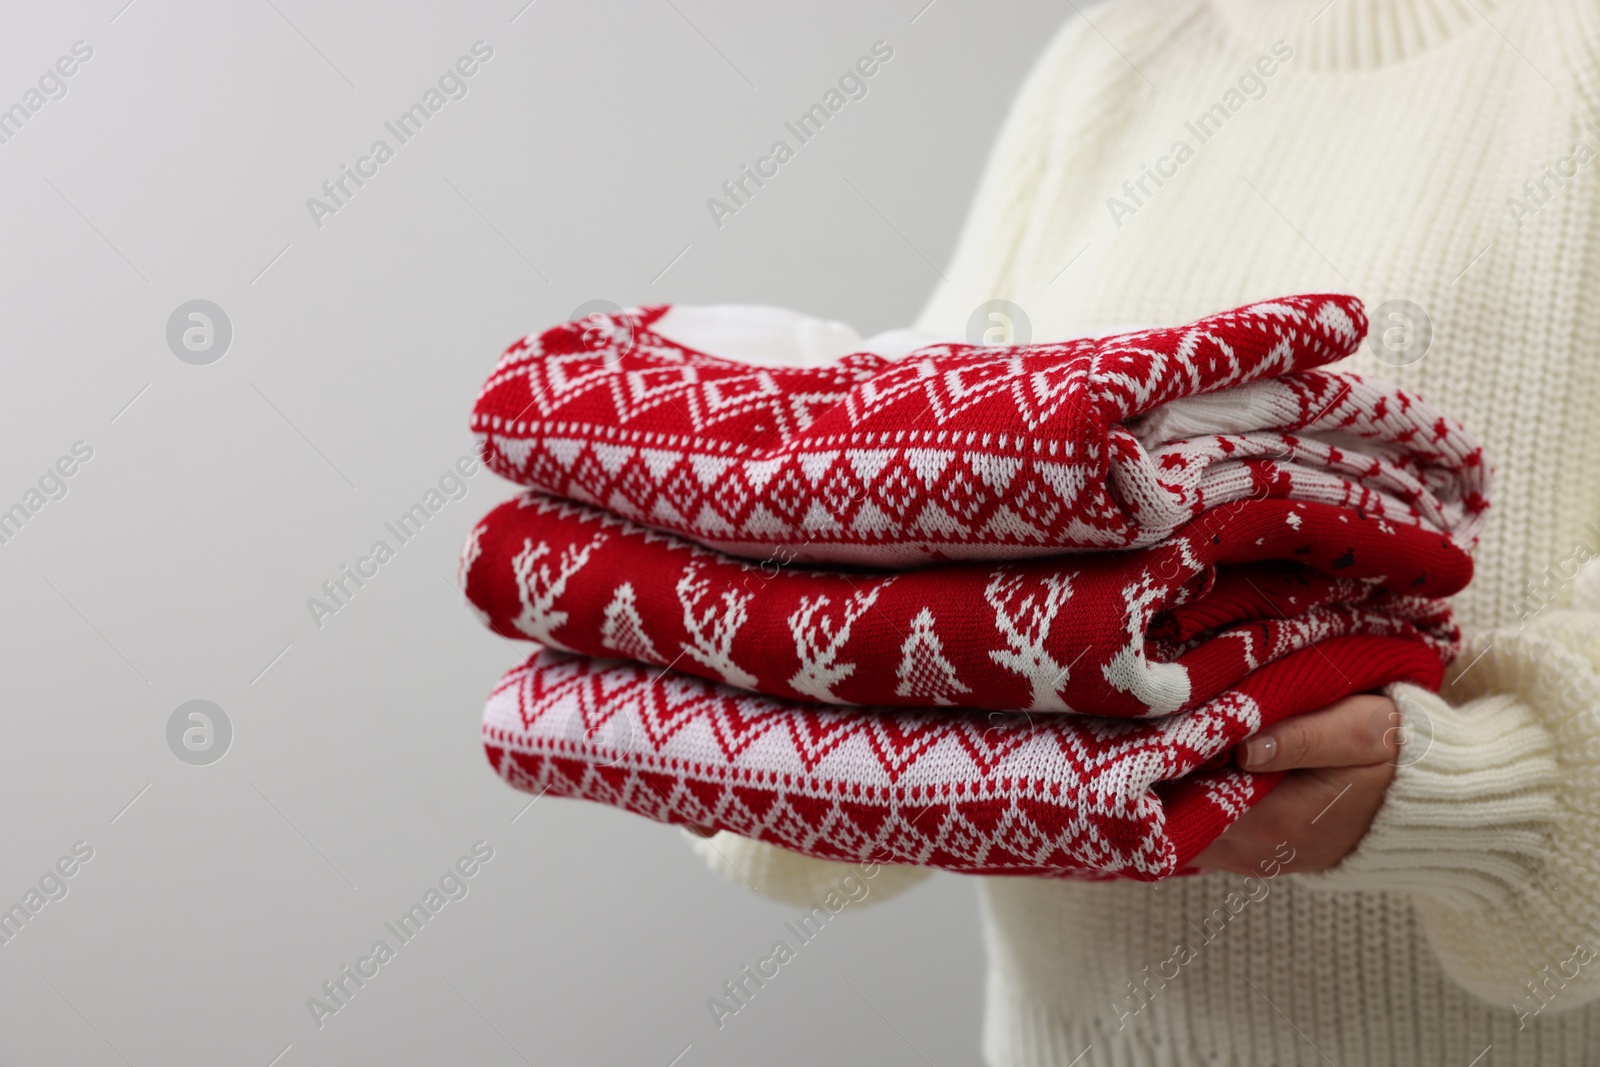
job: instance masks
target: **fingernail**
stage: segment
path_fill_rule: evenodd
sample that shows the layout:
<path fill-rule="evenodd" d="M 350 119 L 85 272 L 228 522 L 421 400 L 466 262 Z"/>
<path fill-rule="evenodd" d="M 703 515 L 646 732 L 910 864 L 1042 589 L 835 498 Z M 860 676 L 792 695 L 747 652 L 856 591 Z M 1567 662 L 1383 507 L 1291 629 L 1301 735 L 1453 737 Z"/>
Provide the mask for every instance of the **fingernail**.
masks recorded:
<path fill-rule="evenodd" d="M 1259 736 L 1249 739 L 1246 744 L 1243 765 L 1245 769 L 1259 768 L 1269 764 L 1276 756 L 1278 749 L 1277 740 L 1271 736 Z"/>

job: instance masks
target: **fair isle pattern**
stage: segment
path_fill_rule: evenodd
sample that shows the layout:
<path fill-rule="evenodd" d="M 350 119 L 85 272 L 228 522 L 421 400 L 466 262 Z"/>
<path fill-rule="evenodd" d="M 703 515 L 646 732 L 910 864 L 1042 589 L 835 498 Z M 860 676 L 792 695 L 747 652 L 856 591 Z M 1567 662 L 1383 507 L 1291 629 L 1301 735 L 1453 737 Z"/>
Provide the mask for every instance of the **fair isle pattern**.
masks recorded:
<path fill-rule="evenodd" d="M 669 670 L 542 650 L 508 673 L 487 700 L 482 731 L 489 762 L 508 783 L 523 791 L 592 800 L 662 821 L 729 831 L 824 859 L 918 864 L 968 873 L 1159 879 L 1181 873 L 1202 849 L 1275 784 L 1278 776 L 1245 774 L 1226 764 L 1232 746 L 1265 725 L 1391 681 L 1408 680 L 1436 689 L 1442 670 L 1438 656 L 1419 641 L 1347 636 L 1302 650 L 1252 673 L 1231 691 L 1185 714 L 1148 721 L 1002 713 L 831 709 L 739 691 Z"/>
<path fill-rule="evenodd" d="M 858 352 L 820 369 L 767 368 L 686 348 L 652 331 L 666 307 L 639 308 L 603 321 L 564 324 L 510 346 L 477 399 L 471 424 L 490 469 L 514 481 L 753 559 L 781 550 L 789 559 L 905 567 L 936 560 L 1025 558 L 1064 552 L 1151 546 L 1205 509 L 1250 496 L 1283 496 L 1356 507 L 1391 520 L 1428 523 L 1470 546 L 1480 526 L 1486 475 L 1480 449 L 1457 425 L 1406 393 L 1313 368 L 1352 354 L 1366 331 L 1365 314 L 1353 296 L 1305 295 L 1258 303 L 1173 328 L 1030 346 L 932 345 L 895 360 Z M 1204 436 L 1166 439 L 1163 432 L 1190 421 L 1207 427 Z M 1227 404 L 1188 408 L 1225 389 Z"/>
<path fill-rule="evenodd" d="M 1349 509 L 1291 500 L 1249 500 L 1223 506 L 1185 524 L 1160 545 L 1138 550 L 1006 563 L 951 564 L 899 572 L 832 570 L 746 562 L 589 507 L 530 492 L 496 507 L 470 534 L 463 554 L 462 589 L 496 633 L 590 656 L 625 658 L 778 697 L 828 704 L 925 708 L 940 705 L 1129 717 L 1169 715 L 1212 701 L 1256 669 L 1320 642 L 1357 633 L 1423 640 L 1445 661 L 1454 655 L 1459 637 L 1444 598 L 1464 588 L 1472 575 L 1472 559 L 1444 534 Z"/>

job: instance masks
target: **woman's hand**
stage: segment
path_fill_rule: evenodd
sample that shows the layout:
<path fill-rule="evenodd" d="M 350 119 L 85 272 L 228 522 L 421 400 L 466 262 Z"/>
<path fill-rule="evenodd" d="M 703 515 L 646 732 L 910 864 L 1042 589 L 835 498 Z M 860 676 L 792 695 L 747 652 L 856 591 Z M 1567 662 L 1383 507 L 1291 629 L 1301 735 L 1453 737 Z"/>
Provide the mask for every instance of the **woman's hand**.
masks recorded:
<path fill-rule="evenodd" d="M 1283 841 L 1294 847 L 1293 872 L 1324 871 L 1338 864 L 1366 835 L 1395 774 L 1403 738 L 1399 711 L 1389 697 L 1357 694 L 1318 711 L 1284 720 L 1239 744 L 1235 757 L 1243 770 L 1290 772 L 1263 801 L 1247 812 L 1194 860 L 1195 867 L 1255 875 Z"/>

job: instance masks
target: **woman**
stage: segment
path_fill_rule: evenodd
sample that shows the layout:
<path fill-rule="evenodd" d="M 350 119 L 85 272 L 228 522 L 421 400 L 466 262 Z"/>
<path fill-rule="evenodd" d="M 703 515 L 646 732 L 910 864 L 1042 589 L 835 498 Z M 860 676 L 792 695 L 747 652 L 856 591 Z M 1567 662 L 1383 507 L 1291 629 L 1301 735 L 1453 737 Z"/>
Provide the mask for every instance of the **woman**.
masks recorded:
<path fill-rule="evenodd" d="M 997 1067 L 1109 1064 L 1569 1065 L 1600 1063 L 1600 662 L 1600 618 L 1597 573 L 1580 565 L 1600 550 L 1600 3 L 1587 0 L 1117 0 L 1071 19 L 1027 78 L 992 155 L 952 266 L 918 325 L 961 334 L 979 305 L 1002 298 L 1024 309 L 1036 340 L 1086 334 L 1114 325 L 1175 323 L 1279 293 L 1343 289 L 1365 299 L 1374 337 L 1352 369 L 1410 387 L 1466 423 L 1487 444 L 1497 466 L 1493 519 L 1477 556 L 1477 578 L 1455 604 L 1470 640 L 1441 696 L 1402 686 L 1281 725 L 1241 747 L 1244 765 L 1296 771 L 1201 858 L 1210 873 L 1152 885 L 988 878 L 982 903 L 991 968 L 984 1052 Z M 725 834 L 701 847 L 714 866 L 739 868 L 772 896 L 805 902 L 839 870 Z M 925 871 L 884 868 L 873 898 L 916 882 Z"/>

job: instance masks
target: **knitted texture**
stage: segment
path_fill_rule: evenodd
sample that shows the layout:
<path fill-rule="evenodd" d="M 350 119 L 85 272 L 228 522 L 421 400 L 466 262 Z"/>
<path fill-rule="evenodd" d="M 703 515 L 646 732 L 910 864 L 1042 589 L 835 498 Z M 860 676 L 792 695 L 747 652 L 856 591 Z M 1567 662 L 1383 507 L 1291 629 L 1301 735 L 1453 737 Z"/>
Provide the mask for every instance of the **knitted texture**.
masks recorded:
<path fill-rule="evenodd" d="M 834 704 L 922 707 L 938 705 L 1131 717 L 1180 713 L 1217 698 L 1261 666 L 1335 637 L 1361 634 L 1400 636 L 1424 641 L 1444 658 L 1453 654 L 1458 634 L 1442 597 L 1463 589 L 1471 575 L 1471 558 L 1450 539 L 1423 526 L 1391 522 L 1352 509 L 1288 500 L 1248 500 L 1208 511 L 1153 548 L 1003 564 L 950 564 L 901 572 L 827 570 L 748 563 L 590 508 L 531 493 L 497 507 L 470 533 L 462 558 L 461 588 L 498 634 L 595 656 L 625 658 L 776 696 Z"/>
<path fill-rule="evenodd" d="M 654 307 L 559 326 L 510 346 L 478 397 L 472 420 L 487 465 L 509 479 L 741 555 L 901 567 L 945 559 L 1001 559 L 1153 545 L 1209 507 L 1262 494 L 1354 506 L 1394 521 L 1427 521 L 1470 545 L 1482 525 L 1484 470 L 1480 448 L 1453 423 L 1412 396 L 1313 368 L 1353 353 L 1367 329 L 1359 300 L 1310 294 L 1264 301 L 1175 328 L 1015 348 L 931 345 L 894 361 L 865 352 L 810 370 L 758 367 L 684 347 L 650 329 L 667 309 Z M 1228 388 L 1227 403 L 1182 404 Z"/>
<path fill-rule="evenodd" d="M 1322 880 L 1331 890 L 1408 884 L 1425 894 L 1417 906 L 1437 934 L 1437 951 L 1456 978 L 1475 993 L 1530 1020 L 1546 1010 L 1600 997 L 1600 930 L 1586 893 L 1600 862 L 1600 615 L 1592 611 L 1550 611 L 1524 626 L 1476 634 L 1451 672 L 1450 694 L 1462 703 L 1454 708 L 1433 693 L 1396 686 L 1412 734 L 1421 740 L 1418 771 L 1386 798 L 1386 817 L 1355 853 Z M 1479 738 L 1478 751 L 1463 759 L 1461 749 Z M 1494 822 L 1486 837 L 1483 818 L 1492 809 Z"/>
<path fill-rule="evenodd" d="M 1433 324 L 1431 349 L 1416 329 L 1410 348 L 1362 346 L 1349 369 L 1390 379 L 1459 417 L 1484 440 L 1496 464 L 1495 513 L 1475 554 L 1476 578 L 1452 603 L 1469 635 L 1514 625 L 1545 601 L 1589 603 L 1590 578 L 1570 586 L 1571 563 L 1600 548 L 1600 359 L 1599 187 L 1592 158 L 1570 179 L 1574 143 L 1600 144 L 1600 6 L 1588 0 L 1339 0 L 1331 5 L 1263 0 L 1114 0 L 1073 14 L 1027 82 L 997 144 L 944 285 L 917 325 L 934 333 L 960 332 L 980 302 L 1005 298 L 1027 309 L 1035 336 L 1069 336 L 1128 322 L 1175 322 L 1282 291 L 1347 286 L 1372 308 L 1406 299 Z M 1457 772 L 1470 800 L 1446 786 L 1435 799 L 1476 830 L 1395 804 L 1378 815 L 1386 871 L 1367 870 L 1362 891 L 1309 892 L 1290 871 L 1263 886 L 1224 872 L 1152 885 L 987 878 L 980 889 L 990 977 L 983 1060 L 995 1067 L 1329 1067 L 1589 1067 L 1600 1062 L 1600 1008 L 1589 1001 L 1592 962 L 1571 982 L 1575 942 L 1592 934 L 1522 905 L 1483 913 L 1481 925 L 1454 922 L 1428 905 L 1438 891 L 1510 874 L 1502 827 L 1570 917 L 1600 916 L 1600 851 L 1586 843 L 1599 818 L 1537 819 L 1541 797 L 1554 797 L 1561 813 L 1593 810 L 1600 756 L 1576 731 L 1600 720 L 1600 688 L 1527 644 L 1530 671 L 1580 680 L 1577 694 L 1550 702 L 1539 686 L 1511 696 L 1558 745 L 1508 747 L 1497 728 L 1439 729 L 1431 756 L 1398 768 L 1396 790 L 1410 780 Z M 1442 692 L 1462 720 L 1510 713 L 1487 698 L 1509 679 L 1463 694 L 1496 652 L 1473 665 L 1479 648 L 1456 661 L 1463 682 Z M 740 868 L 769 846 L 721 833 L 715 843 Z M 1175 972 L 1169 962 L 1180 937 L 1200 952 Z M 1115 223 L 1107 214 L 1111 195 L 1137 211 Z M 1161 158 L 1180 135 L 1197 155 Z M 1142 180 L 1139 163 L 1161 168 L 1162 183 Z"/>
<path fill-rule="evenodd" d="M 928 869 L 906 865 L 879 865 L 875 868 L 858 864 L 826 863 L 783 849 L 768 846 L 757 857 L 741 856 L 737 865 L 724 849 L 728 842 L 748 841 L 725 833 L 706 836 L 685 829 L 683 833 L 706 863 L 732 880 L 790 904 L 809 910 L 830 893 L 849 886 L 852 875 L 858 881 L 870 876 L 872 892 L 893 895 L 920 881 L 929 873 Z"/>
<path fill-rule="evenodd" d="M 486 705 L 482 734 L 490 763 L 509 784 L 524 791 L 589 799 L 664 821 L 735 833 L 823 859 L 912 864 L 973 873 L 1163 879 L 1179 872 L 1282 776 L 1240 772 L 1230 761 L 1231 747 L 1266 725 L 1384 683 L 1403 680 L 1435 688 L 1443 670 L 1438 654 L 1421 641 L 1382 637 L 1345 637 L 1323 642 L 1255 670 L 1225 694 L 1187 713 L 1148 721 L 995 713 L 987 717 L 936 712 L 835 710 L 744 692 L 674 672 L 542 650 L 506 675 Z"/>

